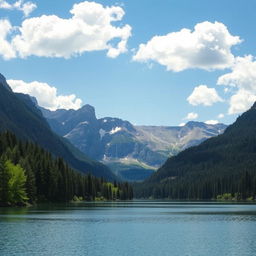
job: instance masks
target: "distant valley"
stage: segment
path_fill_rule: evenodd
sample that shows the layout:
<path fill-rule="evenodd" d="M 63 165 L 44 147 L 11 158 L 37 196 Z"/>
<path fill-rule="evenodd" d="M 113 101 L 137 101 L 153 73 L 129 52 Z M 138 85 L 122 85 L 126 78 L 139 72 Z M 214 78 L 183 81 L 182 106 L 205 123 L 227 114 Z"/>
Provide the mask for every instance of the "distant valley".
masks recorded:
<path fill-rule="evenodd" d="M 75 146 L 80 150 L 93 159 L 99 160 L 110 167 L 114 173 L 122 179 L 130 181 L 141 181 L 148 177 L 170 157 L 189 147 L 197 145 L 209 138 L 223 133 L 227 126 L 223 124 L 217 124 L 213 125 L 200 122 L 189 122 L 183 126 L 133 126 L 130 122 L 117 118 L 108 117 L 97 119 L 94 107 L 86 105 L 77 110 L 67 110 L 61 109 L 56 111 L 52 111 L 41 108 L 42 112 L 52 129 L 58 134 L 69 140 Z"/>

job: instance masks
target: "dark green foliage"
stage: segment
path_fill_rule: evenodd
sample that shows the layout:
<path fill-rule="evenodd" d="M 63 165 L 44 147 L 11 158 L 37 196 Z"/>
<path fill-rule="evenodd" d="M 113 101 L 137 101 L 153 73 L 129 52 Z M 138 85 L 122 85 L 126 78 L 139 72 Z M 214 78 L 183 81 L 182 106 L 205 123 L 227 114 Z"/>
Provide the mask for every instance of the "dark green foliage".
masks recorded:
<path fill-rule="evenodd" d="M 26 189 L 27 195 L 29 199 L 30 203 L 32 203 L 36 201 L 36 192 L 37 194 L 36 186 L 36 182 L 35 175 L 31 168 L 31 167 L 27 158 L 21 158 L 19 161 L 20 166 L 25 170 L 25 174 L 27 178 L 26 183 Z"/>
<path fill-rule="evenodd" d="M 1 158 L 0 163 L 0 202 L 8 202 L 8 184 L 10 177 L 10 175 L 8 171 L 5 167 L 5 160 L 4 162 Z"/>
<path fill-rule="evenodd" d="M 35 144 L 28 142 L 21 142 L 10 132 L 0 133 L 0 162 L 0 204 L 8 203 L 15 204 L 29 200 L 30 204 L 36 201 L 66 202 L 76 198 L 81 198 L 85 200 L 94 200 L 100 198 L 109 200 L 120 199 L 124 200 L 128 199 L 132 199 L 132 191 L 131 187 L 128 183 L 120 184 L 115 182 L 114 185 L 101 178 L 96 178 L 90 174 L 86 175 L 73 170 L 66 164 L 62 158 L 54 158 L 51 154 Z M 14 177 L 13 187 L 15 190 L 12 199 L 10 199 L 9 191 L 10 179 Z M 24 188 L 25 190 L 21 192 L 21 188 Z M 18 180 L 21 182 L 16 182 Z"/>
<path fill-rule="evenodd" d="M 124 170 L 119 172 L 119 174 L 122 178 L 123 180 L 127 180 L 131 182 L 138 181 L 142 181 L 144 180 L 154 173 L 155 171 L 151 169 L 137 168 L 129 168 L 131 169 Z"/>
<path fill-rule="evenodd" d="M 238 118 L 236 122 L 226 129 L 225 133 L 216 137 L 209 139 L 198 146 L 190 148 L 171 158 L 153 175 L 145 182 L 139 186 L 136 186 L 136 196 L 141 197 L 167 198 L 174 199 L 216 199 L 218 196 L 228 194 L 238 199 L 246 199 L 251 197 L 255 198 L 256 192 L 256 103 L 251 109 Z"/>

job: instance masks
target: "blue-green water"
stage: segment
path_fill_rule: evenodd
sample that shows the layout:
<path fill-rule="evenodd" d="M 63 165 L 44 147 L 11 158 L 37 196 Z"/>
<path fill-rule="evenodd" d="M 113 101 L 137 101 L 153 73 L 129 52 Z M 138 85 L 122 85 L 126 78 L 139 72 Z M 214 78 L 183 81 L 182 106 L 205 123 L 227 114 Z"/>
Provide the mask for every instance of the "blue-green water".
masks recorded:
<path fill-rule="evenodd" d="M 125 203 L 121 202 L 113 203 L 81 203 L 73 205 L 58 206 L 52 207 L 48 206 L 24 209 L 0 209 L 0 255 L 6 256 L 11 255 L 45 255 L 50 256 L 54 255 L 69 256 L 75 255 L 110 256 L 156 256 L 160 255 L 177 256 L 222 256 L 226 255 L 231 256 L 256 256 L 256 205 L 244 204 L 197 203 L 133 201 Z"/>

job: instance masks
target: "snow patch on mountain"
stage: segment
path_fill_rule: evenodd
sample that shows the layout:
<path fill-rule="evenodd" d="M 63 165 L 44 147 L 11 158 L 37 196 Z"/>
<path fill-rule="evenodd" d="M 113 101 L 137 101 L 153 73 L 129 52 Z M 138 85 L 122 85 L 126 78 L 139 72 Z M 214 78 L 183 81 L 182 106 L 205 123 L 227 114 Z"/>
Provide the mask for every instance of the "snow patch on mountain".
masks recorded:
<path fill-rule="evenodd" d="M 122 130 L 122 128 L 120 127 L 116 127 L 112 129 L 109 133 L 110 135 L 111 133 L 111 135 L 116 133 Z"/>

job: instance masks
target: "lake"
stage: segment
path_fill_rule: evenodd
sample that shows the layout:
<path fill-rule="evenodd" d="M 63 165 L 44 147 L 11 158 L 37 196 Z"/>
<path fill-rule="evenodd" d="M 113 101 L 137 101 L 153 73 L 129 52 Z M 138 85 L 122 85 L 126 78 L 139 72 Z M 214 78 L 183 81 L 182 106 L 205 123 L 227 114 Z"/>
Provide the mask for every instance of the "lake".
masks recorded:
<path fill-rule="evenodd" d="M 16 208 L 0 209 L 0 255 L 6 256 L 11 255 L 45 255 L 49 256 L 53 255 L 69 256 L 73 255 L 112 256 L 156 256 L 160 255 L 183 256 L 222 256 L 226 255 L 249 256 L 256 256 L 256 204 L 240 204 L 185 202 L 153 201 L 133 201 L 131 202 L 79 203 L 75 204 L 48 206 L 42 206 L 27 208 Z"/>

